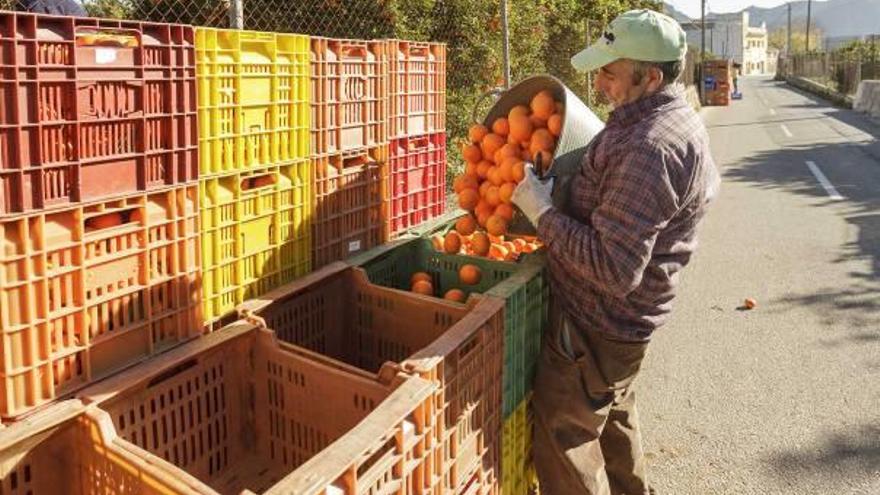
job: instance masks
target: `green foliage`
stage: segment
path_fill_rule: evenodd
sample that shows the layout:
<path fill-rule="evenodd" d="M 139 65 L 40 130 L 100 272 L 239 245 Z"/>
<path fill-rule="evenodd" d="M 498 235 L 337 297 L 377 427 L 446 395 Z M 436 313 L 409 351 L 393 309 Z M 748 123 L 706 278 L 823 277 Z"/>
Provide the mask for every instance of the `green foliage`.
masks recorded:
<path fill-rule="evenodd" d="M 783 51 L 787 42 L 788 32 L 786 27 L 782 27 L 771 31 L 768 35 L 768 46 Z M 806 33 L 804 27 L 792 28 L 791 45 L 791 53 L 803 53 L 806 48 Z M 810 48 L 812 52 L 822 47 L 823 37 L 823 32 L 811 23 L 810 34 Z"/>

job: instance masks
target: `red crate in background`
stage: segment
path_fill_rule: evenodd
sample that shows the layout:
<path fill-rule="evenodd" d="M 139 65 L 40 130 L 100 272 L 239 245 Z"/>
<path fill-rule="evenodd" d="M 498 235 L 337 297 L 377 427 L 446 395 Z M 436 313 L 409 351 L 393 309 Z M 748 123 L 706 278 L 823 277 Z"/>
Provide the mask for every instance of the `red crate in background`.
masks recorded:
<path fill-rule="evenodd" d="M 138 361 L 200 334 L 202 325 L 200 290 L 201 263 L 198 223 L 198 186 L 190 185 L 130 195 L 123 198 L 22 215 L 0 221 L 0 238 L 4 239 L 0 257 L 0 416 L 11 419 Z"/>
<path fill-rule="evenodd" d="M 388 201 L 388 145 L 319 157 L 313 157 L 312 161 L 314 214 L 312 218 L 312 264 L 313 270 L 334 261 L 342 260 L 388 241 L 387 223 Z"/>
<path fill-rule="evenodd" d="M 436 133 L 422 136 L 400 138 L 392 140 L 390 145 L 389 188 L 390 192 L 389 207 L 390 238 L 394 238 L 411 228 L 443 214 L 446 206 L 446 133 Z"/>
<path fill-rule="evenodd" d="M 311 126 L 311 154 L 322 155 L 387 144 L 387 99 L 388 93 L 386 43 L 381 41 L 360 41 L 311 37 Z"/>
<path fill-rule="evenodd" d="M 408 136 L 444 131 L 446 120 L 446 44 L 418 42 L 399 40 L 387 40 L 389 87 L 389 135 L 391 139 Z"/>
<path fill-rule="evenodd" d="M 192 26 L 2 12 L 0 16 L 0 136 L 0 215 L 17 213 L 172 186 L 198 179 L 198 146 L 194 42 Z"/>

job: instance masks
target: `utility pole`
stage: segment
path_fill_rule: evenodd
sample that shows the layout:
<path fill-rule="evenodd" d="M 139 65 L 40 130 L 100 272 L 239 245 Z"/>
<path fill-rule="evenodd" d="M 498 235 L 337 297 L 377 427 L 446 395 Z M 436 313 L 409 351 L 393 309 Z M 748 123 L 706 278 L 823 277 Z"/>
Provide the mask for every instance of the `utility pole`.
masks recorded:
<path fill-rule="evenodd" d="M 587 88 L 586 92 L 587 102 L 586 102 L 588 107 L 592 108 L 593 101 L 592 96 L 593 88 L 592 71 L 587 71 Z M 592 28 L 591 21 L 588 17 L 586 20 L 586 46 L 590 46 L 592 42 Z"/>
<path fill-rule="evenodd" d="M 792 9 L 790 1 L 787 5 L 788 22 L 787 23 L 787 39 L 786 44 L 785 53 L 786 59 L 792 51 L 792 40 L 791 21 Z"/>
<path fill-rule="evenodd" d="M 702 105 L 704 102 L 704 88 L 705 84 L 704 79 L 704 73 L 703 68 L 705 56 L 705 16 L 706 0 L 701 0 L 701 53 L 698 72 L 699 76 L 699 92 L 701 103 Z"/>
<path fill-rule="evenodd" d="M 806 45 L 805 52 L 809 52 L 810 48 L 810 35 L 811 13 L 811 0 L 808 0 L 807 5 L 807 9 L 806 32 L 806 42 L 805 40 Z"/>

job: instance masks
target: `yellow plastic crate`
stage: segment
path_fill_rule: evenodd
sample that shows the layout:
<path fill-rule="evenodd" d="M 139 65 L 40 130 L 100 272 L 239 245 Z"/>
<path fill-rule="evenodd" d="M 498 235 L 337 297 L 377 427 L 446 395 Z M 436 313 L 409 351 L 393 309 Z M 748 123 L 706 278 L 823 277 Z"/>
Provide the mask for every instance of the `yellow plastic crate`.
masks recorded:
<path fill-rule="evenodd" d="M 538 484 L 531 457 L 531 441 L 533 421 L 529 408 L 530 396 L 520 403 L 514 411 L 504 422 L 502 436 L 502 470 L 501 477 L 502 495 L 529 495 Z"/>
<path fill-rule="evenodd" d="M 306 160 L 288 164 L 200 179 L 199 183 L 203 257 L 204 314 L 206 323 L 211 324 L 234 312 L 236 305 L 310 272 L 312 267 L 311 248 L 312 243 L 311 222 L 312 209 L 311 186 L 311 162 Z"/>
<path fill-rule="evenodd" d="M 304 35 L 256 32 L 207 28 L 196 28 L 196 45 L 200 158 L 200 175 L 205 176 L 255 168 L 308 158 L 310 154 L 310 38 Z"/>

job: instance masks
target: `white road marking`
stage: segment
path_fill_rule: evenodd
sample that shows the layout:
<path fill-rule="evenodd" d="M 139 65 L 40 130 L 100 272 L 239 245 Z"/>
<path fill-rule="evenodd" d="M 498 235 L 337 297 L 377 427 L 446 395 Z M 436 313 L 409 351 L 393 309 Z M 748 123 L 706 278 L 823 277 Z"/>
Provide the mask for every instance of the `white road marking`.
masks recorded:
<path fill-rule="evenodd" d="M 769 110 L 770 115 L 774 115 L 775 117 L 776 113 L 775 109 L 771 108 Z"/>
<path fill-rule="evenodd" d="M 790 130 L 789 130 L 785 124 L 780 124 L 780 126 L 784 134 L 789 138 L 793 137 L 793 135 Z"/>
<path fill-rule="evenodd" d="M 845 199 L 838 193 L 836 189 L 813 161 L 805 161 L 805 163 L 829 196 L 829 198 L 836 201 Z"/>

